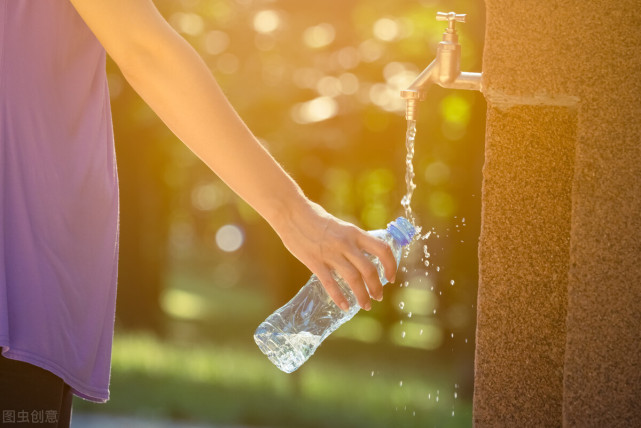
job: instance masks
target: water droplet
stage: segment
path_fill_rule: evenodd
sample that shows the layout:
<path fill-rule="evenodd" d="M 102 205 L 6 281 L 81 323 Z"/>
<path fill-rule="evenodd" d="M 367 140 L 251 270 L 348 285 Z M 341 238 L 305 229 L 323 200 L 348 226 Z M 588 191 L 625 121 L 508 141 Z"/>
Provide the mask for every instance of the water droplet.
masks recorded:
<path fill-rule="evenodd" d="M 408 314 L 408 318 L 411 318 L 412 317 L 412 313 L 411 310 Z"/>
<path fill-rule="evenodd" d="M 371 376 L 373 377 L 375 373 L 374 371 L 371 371 Z"/>
<path fill-rule="evenodd" d="M 454 338 L 454 333 L 451 333 L 451 338 Z"/>
<path fill-rule="evenodd" d="M 416 414 L 416 413 L 414 410 L 412 413 L 412 416 L 415 416 Z"/>
<path fill-rule="evenodd" d="M 405 338 L 406 334 L 406 332 L 404 331 L 402 331 L 401 336 L 403 338 Z"/>
<path fill-rule="evenodd" d="M 429 267 L 430 263 L 429 260 L 425 260 L 424 263 L 425 267 Z"/>
<path fill-rule="evenodd" d="M 399 383 L 399 386 L 402 387 L 403 386 L 403 382 L 402 379 Z"/>
<path fill-rule="evenodd" d="M 435 315 L 437 311 L 435 308 L 433 311 L 434 316 Z"/>
<path fill-rule="evenodd" d="M 462 223 L 465 223 L 466 221 L 465 217 L 462 218 Z"/>
<path fill-rule="evenodd" d="M 451 414 L 452 416 L 453 418 L 455 416 L 455 412 L 453 410 Z"/>
<path fill-rule="evenodd" d="M 402 300 L 399 304 L 399 308 L 402 310 L 404 307 L 404 303 Z"/>
<path fill-rule="evenodd" d="M 428 393 L 428 400 L 431 400 L 431 393 Z"/>
<path fill-rule="evenodd" d="M 466 337 L 465 339 L 465 343 L 468 343 L 468 339 Z"/>
<path fill-rule="evenodd" d="M 452 280 L 450 280 L 450 284 L 452 287 L 455 283 L 455 282 L 452 278 Z"/>
<path fill-rule="evenodd" d="M 454 397 L 456 400 L 458 395 L 457 392 L 454 392 Z"/>
<path fill-rule="evenodd" d="M 438 394 L 435 398 L 435 401 L 438 402 L 439 401 L 439 397 Z"/>
<path fill-rule="evenodd" d="M 438 271 L 436 272 L 440 272 L 440 266 L 437 266 L 436 270 Z"/>
<path fill-rule="evenodd" d="M 420 329 L 419 335 L 422 335 L 424 330 L 422 329 Z"/>

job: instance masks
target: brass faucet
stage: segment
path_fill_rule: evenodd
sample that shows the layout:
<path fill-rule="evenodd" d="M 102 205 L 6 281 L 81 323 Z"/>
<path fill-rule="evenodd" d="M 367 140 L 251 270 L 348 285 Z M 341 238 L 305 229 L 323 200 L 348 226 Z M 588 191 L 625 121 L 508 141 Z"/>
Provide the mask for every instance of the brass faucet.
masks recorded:
<path fill-rule="evenodd" d="M 461 47 L 458 41 L 458 37 L 455 27 L 456 22 L 465 22 L 466 15 L 462 14 L 438 12 L 436 17 L 437 21 L 448 21 L 448 27 L 443 34 L 443 39 L 438 45 L 436 57 L 419 75 L 406 90 L 401 91 L 401 97 L 407 100 L 406 115 L 406 120 L 416 120 L 418 101 L 425 99 L 425 93 L 430 84 L 435 83 L 446 88 L 476 90 L 482 91 L 482 73 L 460 72 L 460 65 Z"/>

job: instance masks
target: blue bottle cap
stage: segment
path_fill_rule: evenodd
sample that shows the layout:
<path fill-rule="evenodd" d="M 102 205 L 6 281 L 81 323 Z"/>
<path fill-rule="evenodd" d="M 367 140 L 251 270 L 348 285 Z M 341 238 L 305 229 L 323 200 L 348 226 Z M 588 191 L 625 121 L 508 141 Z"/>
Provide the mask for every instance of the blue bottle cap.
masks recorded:
<path fill-rule="evenodd" d="M 403 246 L 409 244 L 416 233 L 416 231 L 412 224 L 406 219 L 403 217 L 399 217 L 392 222 L 388 224 L 387 230 L 400 245 Z"/>

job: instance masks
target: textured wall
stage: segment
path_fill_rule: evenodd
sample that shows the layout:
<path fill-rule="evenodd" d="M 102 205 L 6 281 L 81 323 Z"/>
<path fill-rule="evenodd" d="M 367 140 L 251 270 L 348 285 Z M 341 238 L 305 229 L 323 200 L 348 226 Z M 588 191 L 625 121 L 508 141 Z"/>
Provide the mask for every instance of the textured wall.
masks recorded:
<path fill-rule="evenodd" d="M 474 416 L 477 426 L 641 426 L 641 5 L 639 1 L 534 1 L 486 0 L 487 22 L 483 69 L 488 111 L 484 175 L 482 225 L 479 250 L 480 264 Z"/>

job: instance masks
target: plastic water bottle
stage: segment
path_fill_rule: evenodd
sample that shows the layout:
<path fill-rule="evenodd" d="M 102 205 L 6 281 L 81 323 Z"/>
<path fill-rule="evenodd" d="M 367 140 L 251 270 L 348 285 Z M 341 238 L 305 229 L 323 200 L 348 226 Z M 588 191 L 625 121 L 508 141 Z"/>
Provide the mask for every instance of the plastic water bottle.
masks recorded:
<path fill-rule="evenodd" d="M 346 282 L 334 272 L 334 277 L 350 305 L 349 311 L 342 311 L 332 300 L 314 274 L 292 300 L 277 310 L 259 325 L 254 335 L 254 339 L 261 351 L 282 371 L 290 373 L 299 368 L 315 351 L 322 341 L 340 326 L 351 319 L 360 309 L 355 296 Z M 414 227 L 404 217 L 399 217 L 388 225 L 387 229 L 375 230 L 368 233 L 385 241 L 390 247 L 399 265 L 403 247 L 410 243 L 415 233 Z M 382 285 L 386 284 L 383 267 L 378 258 L 366 253 L 377 269 Z"/>

